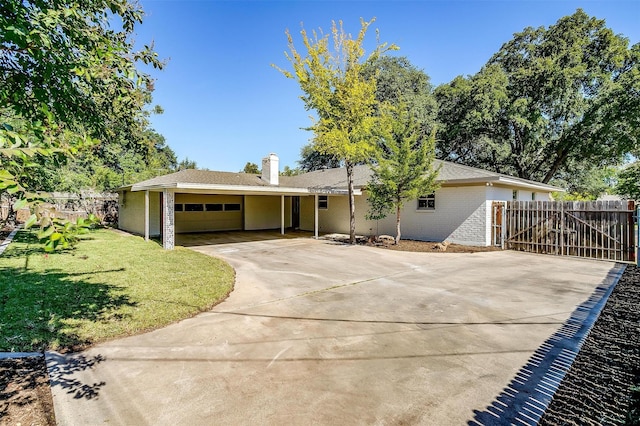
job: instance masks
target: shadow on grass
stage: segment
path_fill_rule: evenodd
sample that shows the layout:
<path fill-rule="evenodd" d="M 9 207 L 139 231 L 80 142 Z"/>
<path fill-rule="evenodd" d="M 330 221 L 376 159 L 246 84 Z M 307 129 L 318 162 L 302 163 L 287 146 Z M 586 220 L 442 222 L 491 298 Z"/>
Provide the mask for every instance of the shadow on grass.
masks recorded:
<path fill-rule="evenodd" d="M 58 270 L 52 270 L 45 272 L 36 272 L 19 267 L 0 267 L 0 311 L 2 315 L 0 322 L 0 351 L 40 351 L 57 347 L 66 350 L 79 350 L 93 342 L 79 336 L 73 329 L 74 323 L 81 321 L 104 322 L 118 319 L 119 309 L 125 306 L 135 306 L 128 296 L 120 294 L 118 286 L 88 281 L 82 278 L 92 273 L 65 273 Z M 114 269 L 106 272 L 119 272 L 123 269 Z"/>

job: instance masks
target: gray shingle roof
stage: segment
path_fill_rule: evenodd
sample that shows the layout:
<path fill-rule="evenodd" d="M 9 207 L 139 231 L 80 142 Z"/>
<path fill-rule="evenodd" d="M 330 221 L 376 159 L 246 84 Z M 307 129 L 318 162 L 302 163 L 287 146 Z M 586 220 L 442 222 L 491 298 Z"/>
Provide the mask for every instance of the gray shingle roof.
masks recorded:
<path fill-rule="evenodd" d="M 265 181 L 257 174 L 226 172 L 189 169 L 154 178 L 134 184 L 132 190 L 140 190 L 152 188 L 175 187 L 182 185 L 196 185 L 244 186 L 257 188 L 264 187 L 275 187 Z M 434 167 L 440 167 L 438 180 L 444 184 L 451 184 L 467 182 L 500 182 L 517 186 L 537 187 L 551 191 L 556 191 L 562 189 L 539 183 L 440 160 L 435 160 Z M 295 176 L 279 176 L 279 187 L 308 189 L 312 191 L 330 190 L 332 189 L 343 190 L 347 188 L 347 177 L 345 168 L 335 168 L 315 171 Z M 354 166 L 354 188 L 360 188 L 365 187 L 371 176 L 371 170 L 367 165 Z"/>

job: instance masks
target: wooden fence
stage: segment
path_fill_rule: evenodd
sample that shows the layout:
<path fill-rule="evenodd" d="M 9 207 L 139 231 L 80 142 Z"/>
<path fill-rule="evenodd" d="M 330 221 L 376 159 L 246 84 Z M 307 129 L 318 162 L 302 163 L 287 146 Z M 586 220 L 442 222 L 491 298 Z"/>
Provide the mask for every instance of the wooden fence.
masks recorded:
<path fill-rule="evenodd" d="M 493 240 L 496 245 L 502 244 L 504 248 L 535 253 L 571 256 L 628 262 L 635 262 L 636 241 L 635 236 L 635 205 L 633 201 L 556 202 L 513 201 L 509 202 L 493 202 Z"/>

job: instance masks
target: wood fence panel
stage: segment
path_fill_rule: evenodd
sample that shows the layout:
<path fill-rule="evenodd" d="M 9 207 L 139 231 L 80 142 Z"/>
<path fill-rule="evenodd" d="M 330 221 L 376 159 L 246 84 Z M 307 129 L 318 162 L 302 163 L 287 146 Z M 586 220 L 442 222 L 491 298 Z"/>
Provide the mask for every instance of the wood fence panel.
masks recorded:
<path fill-rule="evenodd" d="M 495 231 L 493 235 L 500 236 L 505 248 L 535 253 L 573 256 L 617 261 L 634 262 L 636 244 L 634 231 L 636 222 L 634 214 L 635 206 L 634 201 L 601 201 L 589 202 L 581 201 L 563 202 L 541 201 L 512 201 L 506 203 L 505 212 L 494 202 L 494 228 L 498 224 L 502 225 L 502 232 Z M 500 218 L 495 217 L 500 211 Z"/>

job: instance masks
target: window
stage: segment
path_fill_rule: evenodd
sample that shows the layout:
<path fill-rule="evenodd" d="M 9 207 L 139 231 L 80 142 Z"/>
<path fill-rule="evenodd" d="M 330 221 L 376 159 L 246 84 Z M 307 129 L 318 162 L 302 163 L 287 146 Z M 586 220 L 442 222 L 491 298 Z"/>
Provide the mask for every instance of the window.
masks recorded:
<path fill-rule="evenodd" d="M 238 203 L 234 203 L 230 204 L 224 204 L 224 210 L 227 211 L 240 211 L 241 209 L 241 205 Z"/>
<path fill-rule="evenodd" d="M 223 204 L 205 204 L 206 211 L 222 211 L 223 209 Z"/>
<path fill-rule="evenodd" d="M 184 211 L 183 208 L 183 204 L 175 204 L 174 207 L 174 211 L 176 212 L 180 212 Z"/>
<path fill-rule="evenodd" d="M 512 200 L 517 201 L 518 199 L 518 190 L 513 190 L 512 193 Z"/>
<path fill-rule="evenodd" d="M 184 207 L 185 211 L 190 212 L 195 212 L 202 211 L 205 209 L 204 208 L 203 204 L 185 204 Z"/>
<path fill-rule="evenodd" d="M 418 210 L 435 210 L 435 193 L 434 193 L 424 196 L 418 198 L 418 207 L 417 205 Z"/>
<path fill-rule="evenodd" d="M 534 201 L 536 200 L 536 193 L 534 192 L 532 192 L 531 196 L 531 200 Z"/>
<path fill-rule="evenodd" d="M 318 209 L 328 209 L 328 196 L 324 195 L 320 195 L 318 198 Z"/>

